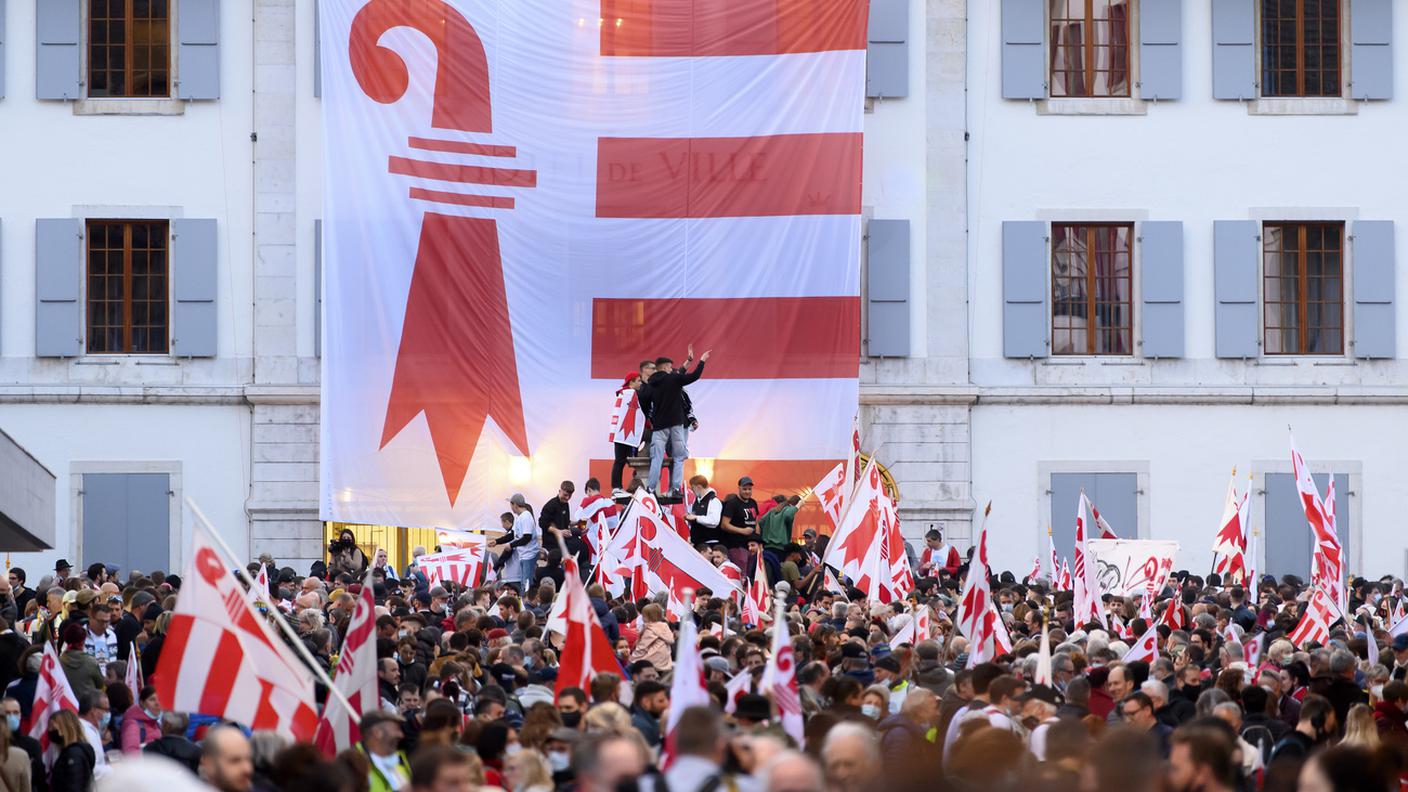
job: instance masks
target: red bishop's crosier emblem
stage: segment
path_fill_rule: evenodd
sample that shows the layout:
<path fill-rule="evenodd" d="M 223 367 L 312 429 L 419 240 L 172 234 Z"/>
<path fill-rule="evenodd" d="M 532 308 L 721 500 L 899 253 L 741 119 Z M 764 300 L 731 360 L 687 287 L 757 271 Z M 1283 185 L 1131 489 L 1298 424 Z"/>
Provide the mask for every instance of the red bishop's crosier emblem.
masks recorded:
<path fill-rule="evenodd" d="M 515 351 L 505 290 L 496 220 L 427 212 L 423 219 L 381 443 L 383 448 L 417 415 L 424 411 L 450 504 L 455 504 L 487 416 L 491 417 L 522 454 L 529 454 L 518 379 Z M 409 86 L 407 65 L 396 52 L 378 45 L 379 38 L 391 28 L 408 27 L 425 34 L 435 46 L 437 59 L 431 127 L 485 135 L 492 131 L 488 65 L 482 42 L 466 18 L 442 0 L 371 0 L 356 14 L 351 27 L 349 49 L 351 68 L 361 89 L 374 101 L 387 104 L 400 100 Z M 389 173 L 437 181 L 508 187 L 536 187 L 536 171 L 388 156 Z M 455 139 L 410 137 L 410 149 L 484 157 L 516 158 L 516 147 Z M 459 206 L 512 210 L 514 198 L 411 187 L 410 199 Z"/>

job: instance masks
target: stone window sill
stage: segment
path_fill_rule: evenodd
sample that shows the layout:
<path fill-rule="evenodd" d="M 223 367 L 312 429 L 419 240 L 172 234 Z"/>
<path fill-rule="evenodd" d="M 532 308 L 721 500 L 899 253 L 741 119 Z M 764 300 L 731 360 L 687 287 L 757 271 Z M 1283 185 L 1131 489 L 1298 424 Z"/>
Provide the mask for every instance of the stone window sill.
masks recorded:
<path fill-rule="evenodd" d="M 1134 98 L 1056 98 L 1035 101 L 1037 115 L 1070 116 L 1139 116 L 1146 115 L 1148 102 Z"/>
<path fill-rule="evenodd" d="M 1281 116 L 1313 116 L 1358 115 L 1358 103 L 1353 100 L 1342 98 L 1259 98 L 1247 102 L 1248 115 Z"/>
<path fill-rule="evenodd" d="M 169 98 L 85 98 L 73 102 L 73 114 L 77 116 L 100 116 L 113 115 L 136 116 L 175 116 L 184 114 L 187 102 L 182 100 Z"/>

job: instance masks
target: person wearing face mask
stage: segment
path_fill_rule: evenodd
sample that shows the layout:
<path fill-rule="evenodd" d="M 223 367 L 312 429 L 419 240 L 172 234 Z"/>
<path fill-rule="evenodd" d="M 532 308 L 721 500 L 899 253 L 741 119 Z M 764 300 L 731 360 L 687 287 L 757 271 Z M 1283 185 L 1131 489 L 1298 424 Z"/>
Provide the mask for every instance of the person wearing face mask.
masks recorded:
<path fill-rule="evenodd" d="M 132 754 L 140 752 L 143 747 L 160 736 L 161 732 L 159 720 L 162 711 L 154 685 L 146 685 L 140 692 L 138 701 L 128 708 L 124 714 L 121 731 L 121 748 L 124 754 Z"/>
<path fill-rule="evenodd" d="M 94 780 L 100 780 L 111 771 L 104 748 L 104 740 L 103 733 L 109 726 L 111 719 L 110 705 L 105 692 L 86 693 L 79 698 L 79 718 L 82 732 L 95 755 L 93 774 Z"/>
<path fill-rule="evenodd" d="M 31 779 L 41 779 L 45 778 L 45 766 L 39 741 L 28 734 L 24 729 L 27 725 L 22 717 L 20 701 L 11 696 L 6 696 L 0 703 L 7 726 L 11 734 L 11 744 L 25 751 L 29 757 L 31 768 Z"/>
<path fill-rule="evenodd" d="M 400 671 L 400 678 L 402 682 L 412 684 L 419 688 L 424 688 L 428 672 L 425 664 L 419 662 L 416 651 L 416 643 L 409 635 L 409 631 L 403 629 L 408 635 L 400 639 L 397 645 L 396 661 Z"/>
<path fill-rule="evenodd" d="M 95 779 L 96 755 L 100 755 L 85 738 L 79 717 L 68 710 L 62 710 L 53 714 L 49 722 L 47 734 L 51 746 L 57 747 L 57 754 L 48 776 L 50 792 L 89 792 Z"/>
<path fill-rule="evenodd" d="M 571 753 L 581 736 L 577 730 L 563 726 L 552 731 L 544 743 L 544 750 L 552 775 L 552 782 L 557 789 L 570 788 L 576 777 L 571 765 Z"/>
<path fill-rule="evenodd" d="M 569 687 L 564 689 L 558 694 L 557 704 L 558 711 L 564 726 L 569 729 L 579 732 L 581 731 L 583 718 L 588 705 L 588 699 L 585 691 L 576 687 Z"/>
<path fill-rule="evenodd" d="M 887 711 L 881 715 L 881 719 L 899 713 L 911 689 L 909 681 L 903 678 L 899 661 L 892 654 L 881 658 L 875 663 L 876 683 L 885 685 L 889 690 Z"/>

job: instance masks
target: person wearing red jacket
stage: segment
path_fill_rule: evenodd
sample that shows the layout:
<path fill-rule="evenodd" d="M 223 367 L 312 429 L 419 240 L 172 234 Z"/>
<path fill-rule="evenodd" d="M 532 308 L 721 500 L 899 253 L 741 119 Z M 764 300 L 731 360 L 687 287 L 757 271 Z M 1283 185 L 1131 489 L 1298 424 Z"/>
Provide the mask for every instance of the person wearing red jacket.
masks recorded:
<path fill-rule="evenodd" d="M 944 543 L 941 532 L 937 529 L 931 529 L 926 533 L 925 540 L 926 546 L 919 559 L 919 576 L 924 577 L 936 577 L 940 571 L 946 571 L 951 575 L 956 574 L 962 561 L 958 551 L 952 546 Z"/>

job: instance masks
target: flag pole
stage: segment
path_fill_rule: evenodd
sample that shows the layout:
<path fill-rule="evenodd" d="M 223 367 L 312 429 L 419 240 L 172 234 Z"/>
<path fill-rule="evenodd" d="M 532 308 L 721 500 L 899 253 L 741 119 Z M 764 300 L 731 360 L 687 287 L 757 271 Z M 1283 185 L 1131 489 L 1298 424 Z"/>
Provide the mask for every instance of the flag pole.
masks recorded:
<path fill-rule="evenodd" d="M 317 663 L 301 640 L 286 621 L 277 607 L 272 607 L 268 610 L 274 614 L 276 623 L 304 663 L 310 668 L 321 683 L 327 687 L 330 696 L 336 697 L 349 713 L 360 712 L 349 701 L 343 693 L 335 687 L 327 672 Z M 195 503 L 189 496 L 184 500 L 194 516 L 210 534 L 227 557 L 233 560 L 236 574 L 246 585 L 253 588 L 254 582 L 229 546 Z"/>

